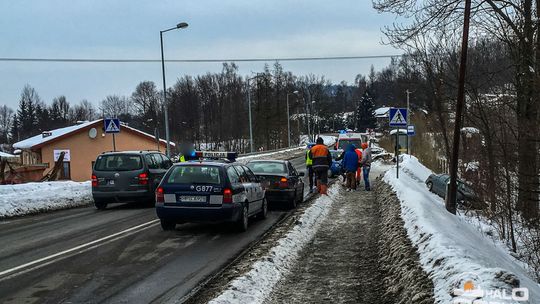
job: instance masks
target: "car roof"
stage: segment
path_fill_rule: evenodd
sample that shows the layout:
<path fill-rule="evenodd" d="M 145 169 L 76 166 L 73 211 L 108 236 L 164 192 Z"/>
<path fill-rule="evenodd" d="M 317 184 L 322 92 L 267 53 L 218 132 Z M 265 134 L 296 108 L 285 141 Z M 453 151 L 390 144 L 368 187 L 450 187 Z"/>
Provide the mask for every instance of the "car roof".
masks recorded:
<path fill-rule="evenodd" d="M 236 164 L 238 165 L 238 163 L 233 163 L 221 162 L 214 160 L 210 161 L 206 161 L 204 160 L 202 161 L 189 161 L 185 162 L 175 163 L 174 166 L 178 166 L 197 165 L 207 165 L 221 167 L 225 167 L 229 165 Z"/>
<path fill-rule="evenodd" d="M 282 164 L 289 162 L 286 160 L 252 160 L 247 163 L 253 163 L 257 162 L 260 163 L 264 162 L 275 163 L 284 163 Z"/>
<path fill-rule="evenodd" d="M 112 151 L 102 152 L 101 155 L 108 155 L 127 154 L 139 154 L 158 153 L 163 154 L 162 152 L 155 150 L 130 150 L 128 151 Z"/>

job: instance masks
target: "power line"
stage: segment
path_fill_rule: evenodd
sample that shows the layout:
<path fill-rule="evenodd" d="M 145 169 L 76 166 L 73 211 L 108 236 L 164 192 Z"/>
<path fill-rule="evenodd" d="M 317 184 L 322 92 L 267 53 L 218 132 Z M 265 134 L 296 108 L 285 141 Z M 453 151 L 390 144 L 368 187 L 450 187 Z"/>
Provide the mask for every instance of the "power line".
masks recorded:
<path fill-rule="evenodd" d="M 316 57 L 295 57 L 273 58 L 239 58 L 217 59 L 166 59 L 165 62 L 180 63 L 203 63 L 226 62 L 257 62 L 280 61 L 317 61 L 340 60 L 376 59 L 400 57 L 404 55 L 398 54 L 400 55 L 379 55 L 357 56 L 338 56 Z M 109 59 L 87 58 L 29 58 L 7 57 L 0 57 L 0 62 L 53 62 L 76 63 L 152 63 L 161 62 L 161 59 Z"/>

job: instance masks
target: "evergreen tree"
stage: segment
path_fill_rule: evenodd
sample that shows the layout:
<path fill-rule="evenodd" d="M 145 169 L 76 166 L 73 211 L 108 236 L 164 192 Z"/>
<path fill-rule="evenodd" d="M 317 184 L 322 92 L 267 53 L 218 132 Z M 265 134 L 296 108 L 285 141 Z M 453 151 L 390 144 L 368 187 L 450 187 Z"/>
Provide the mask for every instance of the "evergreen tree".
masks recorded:
<path fill-rule="evenodd" d="M 369 90 L 366 90 L 361 98 L 359 102 L 356 110 L 357 124 L 356 129 L 361 132 L 365 132 L 369 128 L 374 128 L 376 124 L 376 120 L 374 112 L 375 106 L 373 99 L 370 94 Z"/>

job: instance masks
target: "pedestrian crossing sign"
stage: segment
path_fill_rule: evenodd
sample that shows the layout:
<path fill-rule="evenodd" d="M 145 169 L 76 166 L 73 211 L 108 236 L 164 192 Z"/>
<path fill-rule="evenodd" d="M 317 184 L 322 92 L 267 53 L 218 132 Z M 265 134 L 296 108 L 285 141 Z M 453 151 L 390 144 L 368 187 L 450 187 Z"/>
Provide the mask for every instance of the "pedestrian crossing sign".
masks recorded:
<path fill-rule="evenodd" d="M 113 119 L 104 119 L 104 125 L 105 133 L 120 133 L 120 123 L 119 119 L 115 118 Z"/>
<path fill-rule="evenodd" d="M 403 108 L 391 108 L 389 111 L 389 120 L 390 118 L 389 125 L 391 127 L 407 127 L 407 109 Z"/>

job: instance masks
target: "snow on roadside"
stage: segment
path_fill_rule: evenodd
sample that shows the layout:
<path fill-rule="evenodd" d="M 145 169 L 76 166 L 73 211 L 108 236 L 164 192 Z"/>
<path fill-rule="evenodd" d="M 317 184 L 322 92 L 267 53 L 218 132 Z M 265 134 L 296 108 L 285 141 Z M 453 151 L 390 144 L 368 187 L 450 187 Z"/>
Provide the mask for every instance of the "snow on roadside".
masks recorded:
<path fill-rule="evenodd" d="M 92 203 L 91 187 L 90 182 L 58 181 L 54 182 L 31 183 L 11 185 L 0 185 L 0 218 L 18 216 L 54 210 L 63 209 L 86 205 Z"/>
<path fill-rule="evenodd" d="M 402 215 L 409 238 L 418 249 L 422 266 L 434 282 L 436 303 L 452 303 L 460 297 L 453 298 L 454 290 L 463 288 L 463 280 L 474 278 L 477 286 L 487 293 L 483 303 L 491 303 L 488 301 L 498 301 L 498 303 L 540 303 L 540 286 L 528 276 L 526 271 L 515 258 L 509 255 L 507 251 L 494 243 L 463 218 L 452 215 L 446 211 L 443 200 L 435 194 L 429 192 L 424 182 L 432 172 L 420 163 L 416 157 L 403 156 L 403 161 L 400 166 L 400 176 L 398 180 L 395 176 L 395 170 L 389 170 L 384 177 L 384 181 L 391 185 L 401 202 Z M 530 302 L 520 302 L 501 299 L 503 291 L 510 297 L 513 288 L 517 287 L 518 279 L 520 287 L 528 288 L 530 296 Z M 461 300 L 471 300 L 465 296 L 462 296 Z"/>
<path fill-rule="evenodd" d="M 282 155 L 289 155 L 292 153 L 299 152 L 306 149 L 305 145 L 299 147 L 289 148 L 287 149 L 276 151 L 265 153 L 252 155 L 237 157 L 237 161 L 241 162 L 245 162 L 251 160 L 264 158 L 271 157 L 276 157 Z"/>
<path fill-rule="evenodd" d="M 275 285 L 293 266 L 300 252 L 308 242 L 309 243 L 330 211 L 333 202 L 337 197 L 339 190 L 337 183 L 330 187 L 328 191 L 329 195 L 320 197 L 309 207 L 307 208 L 298 220 L 299 223 L 279 241 L 277 245 L 273 247 L 267 255 L 254 263 L 250 271 L 232 281 L 224 292 L 214 299 L 209 302 L 213 304 L 230 303 L 262 303 L 269 295 Z"/>

